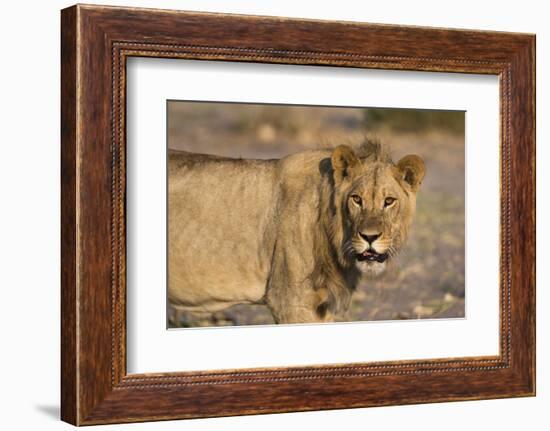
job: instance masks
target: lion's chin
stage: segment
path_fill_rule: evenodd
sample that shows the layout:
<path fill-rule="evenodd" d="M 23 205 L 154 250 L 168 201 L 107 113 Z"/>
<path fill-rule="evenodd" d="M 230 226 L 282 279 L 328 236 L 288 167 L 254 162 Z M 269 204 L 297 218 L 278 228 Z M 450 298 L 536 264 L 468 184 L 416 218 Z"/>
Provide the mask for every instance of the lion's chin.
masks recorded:
<path fill-rule="evenodd" d="M 369 277 L 375 277 L 381 275 L 386 269 L 386 261 L 382 262 L 374 261 L 356 261 L 356 268 L 360 271 L 362 275 Z"/>

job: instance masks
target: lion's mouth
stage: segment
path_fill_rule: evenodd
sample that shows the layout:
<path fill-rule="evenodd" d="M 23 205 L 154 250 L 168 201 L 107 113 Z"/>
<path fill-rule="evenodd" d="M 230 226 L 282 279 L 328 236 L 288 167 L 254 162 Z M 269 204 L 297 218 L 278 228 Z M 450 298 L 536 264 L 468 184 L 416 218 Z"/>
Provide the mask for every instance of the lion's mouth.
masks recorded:
<path fill-rule="evenodd" d="M 369 262 L 377 262 L 382 263 L 386 261 L 388 257 L 388 253 L 378 253 L 372 249 L 370 249 L 360 253 L 356 254 L 356 259 L 360 262 L 366 261 Z"/>

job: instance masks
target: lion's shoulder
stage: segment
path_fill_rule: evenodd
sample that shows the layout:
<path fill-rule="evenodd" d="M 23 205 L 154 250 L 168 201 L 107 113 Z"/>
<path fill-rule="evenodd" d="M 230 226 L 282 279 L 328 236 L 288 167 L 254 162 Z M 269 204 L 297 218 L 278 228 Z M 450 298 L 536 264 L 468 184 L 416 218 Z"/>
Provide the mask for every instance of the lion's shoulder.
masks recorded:
<path fill-rule="evenodd" d="M 281 180 L 290 180 L 298 182 L 310 182 L 315 179 L 319 179 L 327 170 L 327 168 L 330 164 L 330 150 L 307 150 L 292 154 L 281 159 L 278 164 L 278 169 Z"/>

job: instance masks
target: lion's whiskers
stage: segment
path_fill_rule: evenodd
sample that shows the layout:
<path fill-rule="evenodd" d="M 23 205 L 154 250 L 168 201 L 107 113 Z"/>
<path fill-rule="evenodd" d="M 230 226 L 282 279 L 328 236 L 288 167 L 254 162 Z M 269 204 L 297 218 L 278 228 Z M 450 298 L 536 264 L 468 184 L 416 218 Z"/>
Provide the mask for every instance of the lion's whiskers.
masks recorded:
<path fill-rule="evenodd" d="M 344 242 L 342 249 L 343 255 L 347 257 L 352 257 L 357 253 L 357 249 L 355 245 L 353 240 L 351 241 L 347 240 L 349 241 Z"/>

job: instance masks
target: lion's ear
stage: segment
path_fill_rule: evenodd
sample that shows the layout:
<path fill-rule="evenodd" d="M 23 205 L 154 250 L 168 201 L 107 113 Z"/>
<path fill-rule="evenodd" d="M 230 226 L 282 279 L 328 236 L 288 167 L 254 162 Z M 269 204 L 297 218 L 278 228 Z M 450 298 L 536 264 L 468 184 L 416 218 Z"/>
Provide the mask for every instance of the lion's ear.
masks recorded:
<path fill-rule="evenodd" d="M 331 162 L 334 173 L 334 178 L 336 183 L 340 182 L 345 178 L 353 176 L 354 171 L 360 164 L 360 160 L 351 148 L 345 145 L 340 145 L 332 152 Z"/>
<path fill-rule="evenodd" d="M 415 192 L 419 189 L 425 174 L 425 166 L 424 162 L 422 158 L 416 155 L 407 155 L 398 162 L 397 167 L 403 180 L 410 185 L 411 189 Z"/>

